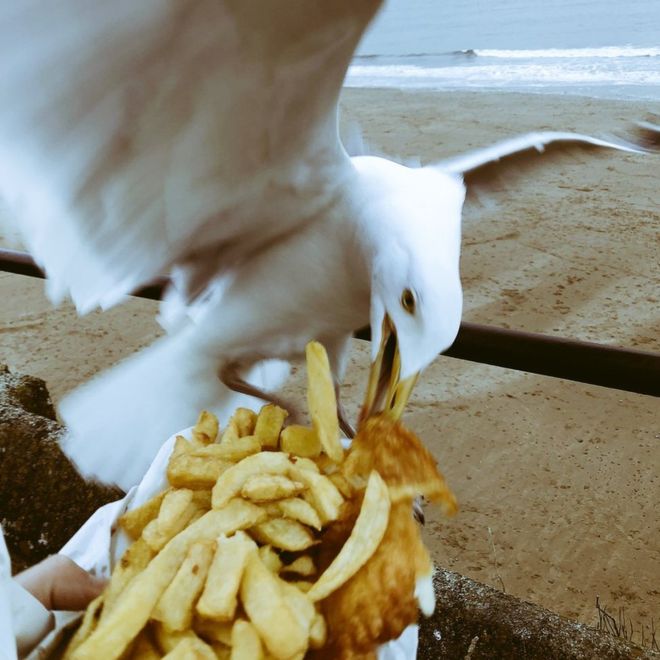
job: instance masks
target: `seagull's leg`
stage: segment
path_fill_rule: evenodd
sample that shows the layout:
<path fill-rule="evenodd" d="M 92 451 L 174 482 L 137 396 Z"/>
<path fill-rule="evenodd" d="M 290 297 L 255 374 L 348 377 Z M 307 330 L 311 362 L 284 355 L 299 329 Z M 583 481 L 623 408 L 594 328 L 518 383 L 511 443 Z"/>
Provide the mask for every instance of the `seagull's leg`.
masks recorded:
<path fill-rule="evenodd" d="M 325 347 L 327 353 L 331 371 L 333 375 L 337 405 L 337 412 L 340 428 L 347 438 L 352 439 L 355 435 L 355 429 L 348 419 L 340 397 L 340 389 L 346 369 L 350 342 L 352 335 L 348 334 L 337 337 L 322 337 L 318 339 Z"/>
<path fill-rule="evenodd" d="M 238 362 L 230 362 L 223 365 L 218 372 L 218 377 L 225 386 L 235 392 L 258 398 L 278 406 L 288 411 L 291 419 L 295 419 L 299 417 L 297 406 L 272 393 L 264 391 L 257 387 L 245 381 L 240 372 L 250 365 Z"/>
<path fill-rule="evenodd" d="M 348 420 L 340 396 L 340 384 L 335 381 L 335 391 L 337 406 L 337 414 L 340 428 L 347 438 L 352 439 L 354 438 L 356 433 L 355 429 Z"/>

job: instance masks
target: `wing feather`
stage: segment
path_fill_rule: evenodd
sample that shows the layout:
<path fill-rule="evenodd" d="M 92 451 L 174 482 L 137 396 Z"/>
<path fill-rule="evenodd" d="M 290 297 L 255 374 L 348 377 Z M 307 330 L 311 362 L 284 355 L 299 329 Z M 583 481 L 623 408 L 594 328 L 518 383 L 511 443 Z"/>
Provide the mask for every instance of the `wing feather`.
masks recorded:
<path fill-rule="evenodd" d="M 450 173 L 463 176 L 468 192 L 472 197 L 504 182 L 509 185 L 520 174 L 528 175 L 535 167 L 546 166 L 550 162 L 600 151 L 605 152 L 610 149 L 636 154 L 650 153 L 660 151 L 660 127 L 650 122 L 639 123 L 637 132 L 625 139 L 619 138 L 601 138 L 569 132 L 538 132 L 521 135 L 502 141 L 484 148 L 471 151 L 437 164 L 438 167 Z"/>
<path fill-rule="evenodd" d="M 22 230 L 23 240 L 50 277 L 52 296 L 71 295 L 81 311 L 116 303 L 125 294 L 211 244 L 230 246 L 240 242 L 246 252 L 302 220 L 293 214 L 260 214 L 258 203 L 274 189 L 286 190 L 343 156 L 336 129 L 336 103 L 344 74 L 361 34 L 380 4 L 380 0 L 291 0 L 265 3 L 259 0 L 112 0 L 6 0 L 0 10 L 0 188 Z"/>

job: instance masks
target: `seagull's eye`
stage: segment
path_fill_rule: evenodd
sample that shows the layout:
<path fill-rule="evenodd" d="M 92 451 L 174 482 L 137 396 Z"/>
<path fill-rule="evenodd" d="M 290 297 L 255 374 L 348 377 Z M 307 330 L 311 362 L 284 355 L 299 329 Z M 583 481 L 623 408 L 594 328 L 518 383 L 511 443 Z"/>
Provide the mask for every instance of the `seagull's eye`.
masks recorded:
<path fill-rule="evenodd" d="M 405 289 L 401 297 L 401 304 L 405 311 L 412 315 L 415 311 L 416 302 L 414 293 L 409 289 Z"/>

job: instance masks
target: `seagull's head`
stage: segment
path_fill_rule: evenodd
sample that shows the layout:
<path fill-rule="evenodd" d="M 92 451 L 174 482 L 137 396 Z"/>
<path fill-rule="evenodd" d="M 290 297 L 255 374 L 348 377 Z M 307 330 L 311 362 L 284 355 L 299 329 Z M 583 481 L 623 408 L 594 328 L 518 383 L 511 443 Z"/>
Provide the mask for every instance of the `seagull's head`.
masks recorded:
<path fill-rule="evenodd" d="M 461 179 L 432 166 L 421 168 L 408 168 L 384 159 L 365 157 L 352 159 L 366 185 L 362 215 L 371 243 L 371 305 L 372 361 L 367 391 L 360 418 L 365 419 L 382 408 L 395 418 L 400 417 L 420 372 L 454 341 L 459 328 L 462 310 L 462 292 L 459 274 L 460 230 L 465 188 Z"/>

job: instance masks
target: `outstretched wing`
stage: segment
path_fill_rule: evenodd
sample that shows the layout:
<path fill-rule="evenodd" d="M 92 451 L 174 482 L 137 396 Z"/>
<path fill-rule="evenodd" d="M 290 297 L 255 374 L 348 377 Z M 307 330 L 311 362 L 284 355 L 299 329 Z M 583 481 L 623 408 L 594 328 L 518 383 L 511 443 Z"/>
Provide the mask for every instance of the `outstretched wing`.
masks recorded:
<path fill-rule="evenodd" d="M 475 150 L 438 163 L 436 167 L 453 174 L 463 175 L 469 196 L 477 196 L 483 191 L 503 181 L 510 185 L 512 179 L 519 175 L 528 175 L 534 168 L 547 165 L 549 161 L 558 160 L 567 156 L 611 149 L 637 154 L 653 152 L 660 152 L 660 126 L 650 122 L 639 123 L 636 132 L 626 138 L 600 138 L 569 132 L 535 132 L 514 137 L 484 148 Z"/>
<path fill-rule="evenodd" d="M 311 170 L 342 155 L 336 132 L 336 103 L 345 71 L 361 35 L 382 0 L 288 0 L 281 2 L 247 0 L 3 0 L 0 17 L 0 196 L 8 200 L 28 248 L 48 273 L 54 298 L 70 293 L 80 310 L 115 304 L 121 296 L 184 259 L 215 246 L 241 245 L 245 252 L 292 228 L 296 214 L 249 214 L 271 188 L 293 189 Z"/>

